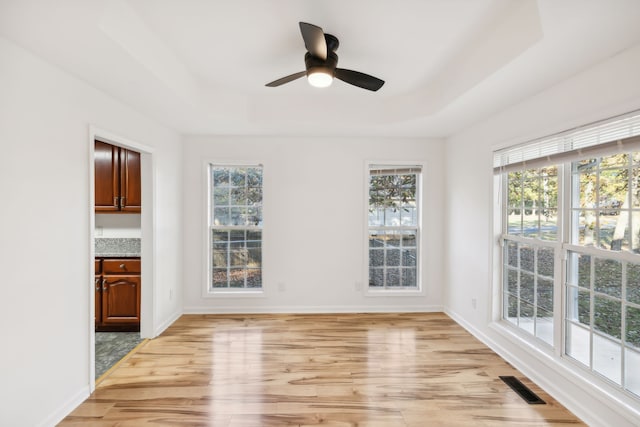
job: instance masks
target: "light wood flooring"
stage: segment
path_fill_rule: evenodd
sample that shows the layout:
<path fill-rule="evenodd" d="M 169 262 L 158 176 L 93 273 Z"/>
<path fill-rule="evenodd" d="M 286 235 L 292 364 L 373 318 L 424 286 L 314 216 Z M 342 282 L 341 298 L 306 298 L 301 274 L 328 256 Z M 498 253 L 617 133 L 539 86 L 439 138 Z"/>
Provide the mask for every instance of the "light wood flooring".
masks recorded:
<path fill-rule="evenodd" d="M 62 422 L 60 426 L 213 426 L 239 427 L 266 426 L 481 426 L 549 426 L 584 425 L 577 418 L 444 314 L 440 313 L 406 314 L 266 315 L 185 315 L 159 337 L 146 343 L 102 381 L 94 393 Z M 499 379 L 500 375 L 513 375 L 520 379 L 545 401 L 547 405 L 529 405 Z"/>

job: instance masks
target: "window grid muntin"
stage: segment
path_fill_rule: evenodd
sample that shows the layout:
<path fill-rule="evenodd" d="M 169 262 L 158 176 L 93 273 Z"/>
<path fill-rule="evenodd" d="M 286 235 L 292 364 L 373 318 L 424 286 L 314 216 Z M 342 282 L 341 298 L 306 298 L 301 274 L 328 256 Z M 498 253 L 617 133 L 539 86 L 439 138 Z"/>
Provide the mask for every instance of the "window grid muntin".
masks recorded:
<path fill-rule="evenodd" d="M 254 291 L 262 289 L 262 165 L 219 165 L 209 164 L 210 203 L 209 224 L 209 238 L 211 243 L 209 247 L 209 291 Z M 216 232 L 220 236 L 226 233 L 227 239 L 222 240 L 215 238 Z M 226 264 L 220 264 L 224 256 Z M 215 215 L 222 212 L 221 216 Z"/>
<path fill-rule="evenodd" d="M 367 188 L 369 201 L 368 206 L 368 247 L 367 251 L 368 261 L 368 287 L 372 290 L 419 290 L 419 268 L 421 232 L 420 219 L 420 198 L 421 166 L 385 165 L 370 165 Z M 383 198 L 384 202 L 392 204 L 382 207 L 372 205 L 372 197 L 377 196 L 384 190 L 388 190 L 391 186 L 384 187 L 380 186 L 372 187 L 372 180 L 378 177 L 410 177 L 409 184 L 405 184 L 400 188 L 413 188 L 413 199 Z M 375 240 L 378 236 L 395 236 L 412 236 L 415 245 L 405 245 L 404 239 L 400 237 L 398 246 L 388 245 L 384 243 L 376 245 Z M 388 264 L 390 251 L 397 251 L 400 255 L 400 266 Z M 405 258 L 406 250 L 413 254 Z M 410 214 L 404 214 L 405 210 Z"/>

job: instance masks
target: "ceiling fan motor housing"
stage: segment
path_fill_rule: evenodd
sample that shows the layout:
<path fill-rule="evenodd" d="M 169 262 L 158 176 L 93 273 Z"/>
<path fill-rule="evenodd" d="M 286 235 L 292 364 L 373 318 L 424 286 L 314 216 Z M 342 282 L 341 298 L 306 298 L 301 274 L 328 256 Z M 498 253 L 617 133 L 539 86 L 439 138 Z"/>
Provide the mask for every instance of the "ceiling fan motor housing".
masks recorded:
<path fill-rule="evenodd" d="M 308 51 L 305 55 L 305 62 L 307 74 L 308 75 L 314 72 L 323 72 L 329 74 L 333 77 L 338 61 L 338 57 L 336 53 L 332 51 L 327 53 L 326 61 L 311 55 Z"/>

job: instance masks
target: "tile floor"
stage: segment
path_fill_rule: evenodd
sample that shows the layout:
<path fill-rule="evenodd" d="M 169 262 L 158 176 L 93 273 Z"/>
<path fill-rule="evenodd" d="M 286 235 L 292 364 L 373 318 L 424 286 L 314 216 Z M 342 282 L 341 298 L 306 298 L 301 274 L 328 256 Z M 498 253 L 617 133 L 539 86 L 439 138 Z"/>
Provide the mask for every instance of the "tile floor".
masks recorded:
<path fill-rule="evenodd" d="M 97 381 L 106 371 L 125 356 L 142 341 L 139 332 L 96 332 L 95 361 L 95 377 Z"/>

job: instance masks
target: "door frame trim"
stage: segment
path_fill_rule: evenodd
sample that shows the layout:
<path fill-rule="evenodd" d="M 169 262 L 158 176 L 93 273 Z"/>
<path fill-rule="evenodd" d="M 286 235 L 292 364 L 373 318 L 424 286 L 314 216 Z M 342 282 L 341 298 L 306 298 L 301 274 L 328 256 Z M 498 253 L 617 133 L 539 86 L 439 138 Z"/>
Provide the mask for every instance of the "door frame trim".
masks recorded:
<path fill-rule="evenodd" d="M 141 186 L 142 198 L 141 223 L 141 282 L 145 284 L 141 288 L 141 311 L 140 332 L 141 338 L 153 338 L 156 328 L 154 322 L 155 304 L 154 293 L 155 283 L 154 279 L 155 265 L 155 226 L 154 222 L 155 194 L 155 178 L 154 148 L 110 132 L 90 124 L 89 129 L 89 169 L 89 204 L 88 208 L 89 218 L 89 257 L 87 261 L 89 265 L 89 283 L 93 284 L 95 275 L 95 207 L 95 174 L 94 143 L 96 139 L 139 152 L 141 156 Z M 88 308 L 88 325 L 89 335 L 88 339 L 89 371 L 89 382 L 90 392 L 95 391 L 95 292 L 89 292 Z"/>

